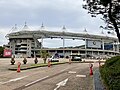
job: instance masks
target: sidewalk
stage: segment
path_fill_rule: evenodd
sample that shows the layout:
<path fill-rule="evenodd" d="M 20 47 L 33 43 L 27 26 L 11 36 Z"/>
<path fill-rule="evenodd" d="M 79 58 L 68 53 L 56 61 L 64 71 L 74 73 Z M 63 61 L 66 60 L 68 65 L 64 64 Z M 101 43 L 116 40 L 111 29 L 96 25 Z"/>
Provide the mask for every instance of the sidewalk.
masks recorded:
<path fill-rule="evenodd" d="M 102 83 L 100 75 L 99 69 L 96 69 L 94 75 L 93 76 L 94 86 L 94 90 L 105 90 L 105 88 Z"/>

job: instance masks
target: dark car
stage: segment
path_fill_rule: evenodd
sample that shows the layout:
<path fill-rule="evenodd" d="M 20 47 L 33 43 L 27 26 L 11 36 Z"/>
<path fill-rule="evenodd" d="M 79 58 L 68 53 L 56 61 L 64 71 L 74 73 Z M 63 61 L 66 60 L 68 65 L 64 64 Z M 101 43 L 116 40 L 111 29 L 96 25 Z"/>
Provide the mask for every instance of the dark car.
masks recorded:
<path fill-rule="evenodd" d="M 82 55 L 70 55 L 71 57 L 71 61 L 82 61 L 81 56 Z"/>

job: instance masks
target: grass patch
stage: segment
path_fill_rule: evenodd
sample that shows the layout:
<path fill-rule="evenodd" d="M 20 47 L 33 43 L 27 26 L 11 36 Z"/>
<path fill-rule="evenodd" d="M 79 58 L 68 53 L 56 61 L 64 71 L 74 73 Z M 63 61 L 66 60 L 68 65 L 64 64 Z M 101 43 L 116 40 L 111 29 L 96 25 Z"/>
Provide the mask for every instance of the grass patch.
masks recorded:
<path fill-rule="evenodd" d="M 21 70 L 25 70 L 39 67 L 43 67 L 48 66 L 48 63 L 44 64 L 45 63 L 39 63 L 37 64 L 22 64 L 21 66 Z M 68 62 L 52 62 L 51 65 L 55 65 L 64 64 Z M 7 68 L 10 70 L 16 71 L 17 69 L 17 65 L 12 66 L 14 67 Z"/>

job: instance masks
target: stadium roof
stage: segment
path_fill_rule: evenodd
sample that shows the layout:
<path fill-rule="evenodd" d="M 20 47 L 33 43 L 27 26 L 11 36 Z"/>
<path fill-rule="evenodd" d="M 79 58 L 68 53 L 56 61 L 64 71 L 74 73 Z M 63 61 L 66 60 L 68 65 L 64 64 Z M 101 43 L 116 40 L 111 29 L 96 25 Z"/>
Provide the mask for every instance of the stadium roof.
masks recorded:
<path fill-rule="evenodd" d="M 119 40 L 115 37 L 103 35 L 99 34 L 101 35 L 90 34 L 86 33 L 77 33 L 64 31 L 58 32 L 54 31 L 40 30 L 36 30 L 34 31 L 20 31 L 11 33 L 6 35 L 6 37 L 10 38 L 8 39 L 13 38 L 33 38 L 34 37 L 38 39 L 43 38 L 63 38 L 63 37 L 67 39 L 79 39 L 84 40 L 85 39 L 102 40 L 113 41 L 117 41 Z"/>

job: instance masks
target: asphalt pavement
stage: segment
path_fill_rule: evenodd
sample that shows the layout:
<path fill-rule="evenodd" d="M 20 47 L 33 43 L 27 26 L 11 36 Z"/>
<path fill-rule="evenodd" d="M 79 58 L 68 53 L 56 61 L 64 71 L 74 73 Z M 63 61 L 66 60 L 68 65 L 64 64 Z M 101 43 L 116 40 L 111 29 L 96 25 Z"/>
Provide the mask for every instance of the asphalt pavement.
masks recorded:
<path fill-rule="evenodd" d="M 0 79 L 0 90 L 94 90 L 95 81 L 93 79 L 94 77 L 89 75 L 89 63 L 75 63 L 67 64 L 69 63 L 58 65 L 57 65 L 49 67 L 41 67 L 24 71 L 22 71 L 19 73 L 18 73 L 15 71 L 11 71 L 7 70 L 7 67 L 9 67 L 10 63 L 7 63 L 10 61 L 7 61 L 1 60 L 0 63 L 3 66 L 0 66 L 0 74 L 1 72 Z M 93 71 L 95 71 L 98 66 L 98 62 L 97 64 L 95 60 L 95 63 L 93 63 L 94 66 Z M 33 63 L 33 59 L 32 59 L 28 61 L 30 62 L 28 63 Z M 22 62 L 22 60 L 19 59 L 17 60 Z M 40 61 L 42 60 L 40 59 L 39 59 Z M 96 75 L 95 78 L 97 78 Z M 8 60 L 10 60 L 9 58 Z M 101 88 L 100 90 L 102 90 Z"/>

